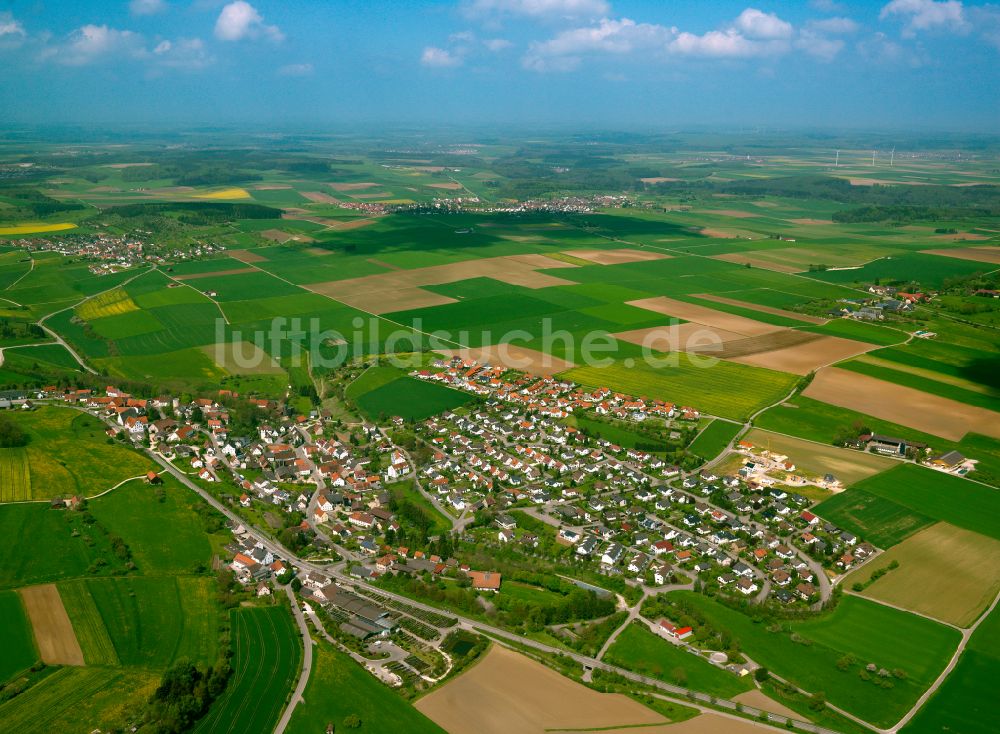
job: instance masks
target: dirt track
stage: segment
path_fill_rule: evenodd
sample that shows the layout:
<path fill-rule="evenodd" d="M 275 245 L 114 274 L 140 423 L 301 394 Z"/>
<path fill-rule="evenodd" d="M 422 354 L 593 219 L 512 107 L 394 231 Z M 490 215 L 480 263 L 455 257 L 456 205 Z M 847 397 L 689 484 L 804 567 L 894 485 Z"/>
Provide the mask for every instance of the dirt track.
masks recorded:
<path fill-rule="evenodd" d="M 57 588 L 53 583 L 20 589 L 25 608 L 32 625 L 38 649 L 42 659 L 46 664 L 84 666 L 83 654 Z"/>

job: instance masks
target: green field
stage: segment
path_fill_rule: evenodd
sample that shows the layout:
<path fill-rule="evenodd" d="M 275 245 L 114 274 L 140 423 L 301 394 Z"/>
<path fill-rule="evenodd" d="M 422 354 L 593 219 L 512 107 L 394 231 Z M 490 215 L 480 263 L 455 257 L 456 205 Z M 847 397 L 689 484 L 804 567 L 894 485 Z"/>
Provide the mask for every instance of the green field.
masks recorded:
<path fill-rule="evenodd" d="M 34 664 L 38 658 L 31 626 L 19 595 L 16 591 L 0 591 L 0 645 L 4 651 L 0 659 L 0 685 L 12 676 Z"/>
<path fill-rule="evenodd" d="M 134 560 L 141 573 L 185 574 L 202 570 L 211 558 L 211 548 L 201 515 L 206 509 L 198 497 L 168 475 L 163 475 L 163 502 L 155 500 L 148 486 L 138 482 L 125 485 L 91 504 L 89 511 L 109 529 L 122 537 L 132 550 Z"/>
<path fill-rule="evenodd" d="M 234 656 L 231 662 L 233 674 L 223 695 L 214 702 L 210 710 L 194 730 L 200 733 L 223 734 L 270 734 L 301 671 L 301 641 L 289 610 L 283 606 L 262 608 L 244 608 L 231 611 Z M 337 695 L 345 695 L 338 690 Z"/>
<path fill-rule="evenodd" d="M 91 496 L 104 491 L 126 478 L 144 475 L 151 465 L 149 460 L 119 444 L 108 445 L 103 423 L 96 418 L 72 409 L 46 406 L 34 411 L 12 413 L 11 417 L 21 425 L 29 437 L 28 447 L 18 449 L 0 449 L 0 502 L 9 502 L 46 499 L 57 496 Z"/>
<path fill-rule="evenodd" d="M 752 621 L 749 617 L 694 592 L 671 592 L 670 597 L 684 599 L 700 610 L 717 629 L 728 630 L 752 659 L 809 692 L 823 692 L 829 702 L 878 726 L 891 726 L 907 711 L 942 670 L 956 647 L 960 636 L 957 631 L 926 619 L 856 597 L 844 596 L 833 612 L 812 620 L 786 623 L 790 632 Z M 890 671 L 899 669 L 906 677 L 891 677 L 892 688 L 880 686 L 878 675 L 867 681 L 862 675 L 868 662 Z"/>
<path fill-rule="evenodd" d="M 702 430 L 688 448 L 691 453 L 707 461 L 716 458 L 729 444 L 743 427 L 739 424 L 715 419 Z"/>
<path fill-rule="evenodd" d="M 934 523 L 934 518 L 906 507 L 890 500 L 855 487 L 826 500 L 813 509 L 820 517 L 850 531 L 882 548 L 889 548 L 924 528 Z"/>
<path fill-rule="evenodd" d="M 84 660 L 87 665 L 104 665 L 115 666 L 121 663 L 112 640 L 91 591 L 91 584 L 97 584 L 96 580 L 79 579 L 58 584 L 59 593 L 70 620 L 84 656 Z"/>
<path fill-rule="evenodd" d="M 213 663 L 216 657 L 218 637 L 217 628 L 218 614 L 213 595 L 213 580 L 209 577 L 183 580 L 172 576 L 150 576 L 121 579 L 90 579 L 85 582 L 93 607 L 74 603 L 74 610 L 85 612 L 77 618 L 71 615 L 74 625 L 88 631 L 84 639 L 98 641 L 89 648 L 94 656 L 111 657 L 105 647 L 104 635 L 112 644 L 115 654 L 122 665 L 149 668 L 164 668 L 182 658 L 198 663 Z M 92 615 L 95 609 L 103 625 L 105 634 L 100 633 L 98 620 Z M 74 589 L 69 595 L 78 600 L 83 593 Z M 86 660 L 88 648 L 84 648 Z"/>
<path fill-rule="evenodd" d="M 980 625 L 972 636 L 956 667 L 938 690 L 902 731 L 906 734 L 949 734 L 955 732 L 966 734 L 988 734 L 996 730 L 993 703 L 995 697 L 996 683 L 1000 674 L 1000 608 L 993 611 Z"/>
<path fill-rule="evenodd" d="M 846 492 L 818 506 L 816 513 L 825 518 L 824 505 L 836 501 L 842 497 L 849 498 L 852 492 L 861 491 L 904 508 L 909 514 L 922 515 L 933 520 L 941 520 L 1000 540 L 1000 495 L 997 491 L 954 476 L 909 464 L 902 464 L 892 469 L 862 481 Z M 888 506 L 878 501 L 874 506 Z"/>
<path fill-rule="evenodd" d="M 362 724 L 355 730 L 364 734 L 443 734 L 443 730 L 403 699 L 359 666 L 344 653 L 321 641 L 314 649 L 313 669 L 304 696 L 304 701 L 296 707 L 287 730 L 290 734 L 313 734 L 324 731 L 327 723 L 333 723 L 339 731 L 345 718 L 351 715 L 357 716 Z"/>
<path fill-rule="evenodd" d="M 101 667 L 64 667 L 51 674 L 25 692 L 0 705 L 0 730 L 22 734 L 52 734 L 56 732 L 81 732 L 122 730 L 134 720 L 126 710 L 129 701 L 143 701 L 150 696 L 158 683 L 158 676 L 142 670 L 125 670 Z"/>
<path fill-rule="evenodd" d="M 701 367 L 686 354 L 674 353 L 670 357 L 676 357 L 676 365 L 656 367 L 640 362 L 631 367 L 619 361 L 607 367 L 588 366 L 576 367 L 563 373 L 559 376 L 592 388 L 606 387 L 629 394 L 668 401 L 695 408 L 706 413 L 736 420 L 744 419 L 757 409 L 778 401 L 792 390 L 799 378 L 784 373 L 717 360 L 711 367 Z"/>
<path fill-rule="evenodd" d="M 377 366 L 369 369 L 348 386 L 346 394 L 366 416 L 373 420 L 397 415 L 409 420 L 420 420 L 471 402 L 474 398 L 470 394 L 410 377 L 402 369 L 386 366 Z"/>
<path fill-rule="evenodd" d="M 627 626 L 608 650 L 605 658 L 607 662 L 687 688 L 707 693 L 722 698 L 731 698 L 753 688 L 750 681 L 723 670 L 652 633 L 644 624 L 633 623 Z"/>

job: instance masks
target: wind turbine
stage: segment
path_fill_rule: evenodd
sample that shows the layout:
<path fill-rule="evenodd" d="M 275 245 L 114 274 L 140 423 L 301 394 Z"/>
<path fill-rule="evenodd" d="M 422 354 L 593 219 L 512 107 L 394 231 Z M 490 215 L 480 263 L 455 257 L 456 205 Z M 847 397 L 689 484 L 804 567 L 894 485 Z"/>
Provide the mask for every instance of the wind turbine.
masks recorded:
<path fill-rule="evenodd" d="M 840 151 L 839 148 L 836 152 L 836 156 L 835 167 L 839 167 L 839 155 Z"/>
<path fill-rule="evenodd" d="M 892 149 L 891 153 L 890 162 L 890 167 L 893 167 L 894 156 L 895 146 Z"/>
<path fill-rule="evenodd" d="M 871 164 L 874 168 L 875 164 L 876 157 L 877 151 L 877 149 L 874 149 L 872 155 L 872 162 Z"/>

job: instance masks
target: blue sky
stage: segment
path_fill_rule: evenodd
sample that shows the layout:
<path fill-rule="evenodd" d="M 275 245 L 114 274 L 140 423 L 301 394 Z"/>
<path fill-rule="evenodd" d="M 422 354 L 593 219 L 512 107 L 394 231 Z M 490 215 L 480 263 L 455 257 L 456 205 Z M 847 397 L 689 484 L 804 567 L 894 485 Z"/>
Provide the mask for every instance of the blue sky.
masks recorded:
<path fill-rule="evenodd" d="M 372 123 L 392 125 L 458 124 L 672 129 L 682 125 L 872 127 L 998 131 L 1000 124 L 1000 4 L 929 0 L 749 2 L 688 0 L 0 0 L 0 120 L 21 123 L 302 126 Z"/>

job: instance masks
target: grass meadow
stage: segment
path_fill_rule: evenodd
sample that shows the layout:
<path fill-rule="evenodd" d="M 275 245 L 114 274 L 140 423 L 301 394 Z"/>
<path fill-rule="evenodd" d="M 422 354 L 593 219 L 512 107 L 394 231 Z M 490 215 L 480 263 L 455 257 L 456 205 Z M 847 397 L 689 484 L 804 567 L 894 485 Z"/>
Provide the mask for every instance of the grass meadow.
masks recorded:
<path fill-rule="evenodd" d="M 0 685 L 15 674 L 33 665 L 38 659 L 38 653 L 35 646 L 32 629 L 19 594 L 13 590 L 0 591 L 0 645 L 3 649 L 3 654 L 0 658 Z"/>

